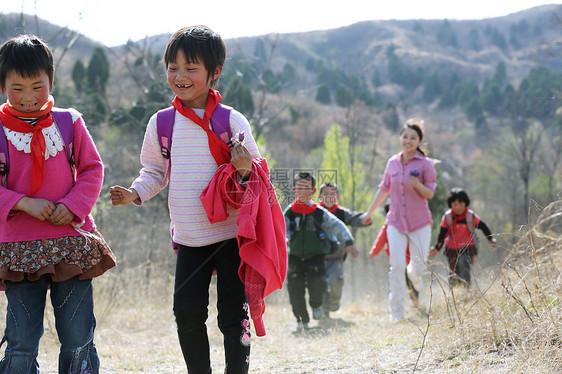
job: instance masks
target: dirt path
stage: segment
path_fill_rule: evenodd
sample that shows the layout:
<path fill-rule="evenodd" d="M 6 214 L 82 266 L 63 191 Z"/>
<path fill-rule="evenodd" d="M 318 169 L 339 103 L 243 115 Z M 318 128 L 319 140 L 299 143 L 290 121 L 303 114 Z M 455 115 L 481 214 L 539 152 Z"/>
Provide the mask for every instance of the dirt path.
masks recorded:
<path fill-rule="evenodd" d="M 548 373 L 538 368 L 532 369 L 532 363 L 527 363 L 524 358 L 507 356 L 468 342 L 464 344 L 458 330 L 450 328 L 444 311 L 436 309 L 432 312 L 431 327 L 427 333 L 427 316 L 410 306 L 406 312 L 408 319 L 398 323 L 390 323 L 385 302 L 378 305 L 344 305 L 341 311 L 333 313 L 330 320 L 313 321 L 308 333 L 294 334 L 296 324 L 288 303 L 282 296 L 267 302 L 265 320 L 267 335 L 261 338 L 252 337 L 251 374 L 322 374 L 413 373 L 438 373 L 512 373 L 515 367 L 517 373 Z M 160 295 L 158 303 L 154 298 L 137 298 L 135 304 L 120 305 L 106 296 L 98 297 L 96 311 L 98 322 L 96 333 L 96 343 L 101 361 L 101 373 L 111 374 L 132 373 L 186 373 L 185 366 L 178 344 L 170 297 Z M 58 345 L 51 308 L 47 307 L 45 323 L 45 333 L 40 346 L 39 362 L 42 373 L 57 373 Z M 222 336 L 216 326 L 216 309 L 211 307 L 208 324 L 214 373 L 224 373 L 222 342 Z M 5 310 L 5 298 L 0 298 L 0 310 Z M 2 314 L 0 324 L 5 319 Z"/>

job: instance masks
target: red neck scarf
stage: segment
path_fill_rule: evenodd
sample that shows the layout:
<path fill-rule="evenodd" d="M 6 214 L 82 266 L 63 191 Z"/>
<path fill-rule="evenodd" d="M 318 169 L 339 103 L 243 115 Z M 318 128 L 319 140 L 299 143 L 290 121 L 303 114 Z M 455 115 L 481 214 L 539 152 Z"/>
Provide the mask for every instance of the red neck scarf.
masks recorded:
<path fill-rule="evenodd" d="M 317 203 L 313 203 L 310 205 L 303 203 L 300 202 L 297 197 L 291 205 L 290 209 L 294 212 L 298 214 L 309 214 L 315 211 L 317 207 Z"/>
<path fill-rule="evenodd" d="M 326 208 L 330 213 L 334 213 L 338 208 L 339 210 L 339 207 L 338 203 L 334 203 L 334 204 L 329 210 L 322 202 L 322 207 Z"/>
<path fill-rule="evenodd" d="M 468 207 L 466 207 L 464 211 L 459 215 L 456 215 L 454 211 L 451 208 L 451 212 L 455 220 L 455 221 L 459 221 L 466 218 L 466 215 L 468 211 Z"/>
<path fill-rule="evenodd" d="M 30 190 L 30 197 L 34 195 L 42 185 L 44 173 L 44 166 L 46 145 L 42 130 L 52 125 L 54 121 L 50 112 L 54 104 L 54 99 L 50 96 L 48 101 L 39 111 L 33 112 L 21 112 L 14 108 L 9 102 L 4 104 L 0 108 L 0 118 L 2 125 L 11 130 L 22 133 L 33 133 L 30 145 L 32 160 L 32 174 Z M 36 124 L 33 125 L 16 117 L 36 118 L 40 117 Z"/>
<path fill-rule="evenodd" d="M 172 103 L 175 109 L 201 127 L 207 134 L 210 151 L 218 166 L 230 162 L 231 158 L 230 150 L 224 141 L 217 136 L 210 128 L 209 123 L 212 114 L 218 104 L 222 99 L 220 92 L 210 88 L 204 115 L 202 120 L 191 108 L 183 107 L 181 100 L 176 96 Z"/>

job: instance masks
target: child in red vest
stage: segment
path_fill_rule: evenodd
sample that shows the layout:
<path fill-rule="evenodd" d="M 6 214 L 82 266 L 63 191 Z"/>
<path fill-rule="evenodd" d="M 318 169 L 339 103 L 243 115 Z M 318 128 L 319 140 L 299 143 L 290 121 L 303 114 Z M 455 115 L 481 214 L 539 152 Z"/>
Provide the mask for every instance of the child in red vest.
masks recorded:
<path fill-rule="evenodd" d="M 447 198 L 447 203 L 449 208 L 442 217 L 440 232 L 436 243 L 433 249 L 429 251 L 429 256 L 434 256 L 445 244 L 445 254 L 448 260 L 450 270 L 448 276 L 450 287 L 459 284 L 469 287 L 471 282 L 470 277 L 470 266 L 477 264 L 478 246 L 477 238 L 475 232 L 476 228 L 481 229 L 491 245 L 495 247 L 497 243 L 490 230 L 486 224 L 482 221 L 478 215 L 468 208 L 470 201 L 468 194 L 463 190 L 459 188 L 453 188 L 450 192 Z"/>

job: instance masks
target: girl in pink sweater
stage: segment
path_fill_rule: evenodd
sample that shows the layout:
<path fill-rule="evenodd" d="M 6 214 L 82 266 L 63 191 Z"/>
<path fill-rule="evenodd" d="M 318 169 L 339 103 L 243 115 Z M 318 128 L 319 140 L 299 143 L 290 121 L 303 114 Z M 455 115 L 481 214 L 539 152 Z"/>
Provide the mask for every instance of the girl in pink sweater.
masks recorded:
<path fill-rule="evenodd" d="M 5 356 L 0 362 L 0 373 L 39 373 L 37 359 L 39 341 L 43 331 L 43 323 L 46 295 L 49 288 L 56 321 L 56 327 L 60 343 L 59 373 L 99 373 L 99 360 L 93 340 L 95 324 L 93 305 L 92 278 L 100 275 L 115 265 L 115 257 L 94 224 L 91 211 L 99 195 L 103 178 L 103 163 L 79 113 L 72 109 L 67 111 L 69 123 L 55 123 L 51 111 L 55 102 L 50 94 L 54 75 L 53 55 L 45 43 L 36 37 L 24 35 L 9 40 L 0 46 L 0 85 L 8 100 L 0 108 L 0 130 L 7 140 L 8 151 L 2 161 L 10 160 L 10 171 L 4 176 L 0 192 L 0 280 L 4 283 L 8 303 L 5 333 L 0 345 L 7 342 Z M 73 169 L 65 151 L 60 129 L 62 125 L 73 126 Z"/>

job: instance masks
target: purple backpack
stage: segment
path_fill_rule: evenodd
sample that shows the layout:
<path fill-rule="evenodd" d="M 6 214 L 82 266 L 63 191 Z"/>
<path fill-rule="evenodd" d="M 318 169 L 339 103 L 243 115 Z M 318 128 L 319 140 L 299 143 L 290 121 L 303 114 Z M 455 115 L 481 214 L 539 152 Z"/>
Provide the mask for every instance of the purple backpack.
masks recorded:
<path fill-rule="evenodd" d="M 158 139 L 162 155 L 165 159 L 169 160 L 171 155 L 172 136 L 175 116 L 175 108 L 172 106 L 157 112 L 157 129 Z M 232 108 L 219 103 L 211 115 L 210 123 L 213 130 L 217 136 L 227 143 L 229 142 L 232 135 L 230 127 L 230 113 Z"/>
<path fill-rule="evenodd" d="M 157 112 L 157 134 L 162 156 L 167 160 L 165 175 L 165 179 L 169 176 L 172 138 L 173 129 L 176 109 L 172 106 Z M 211 115 L 210 123 L 213 130 L 217 136 L 228 144 L 232 135 L 230 124 L 230 115 L 232 108 L 219 103 Z M 172 245 L 177 254 L 178 246 L 172 239 Z M 173 228 L 170 228 L 171 237 L 173 237 Z"/>
<path fill-rule="evenodd" d="M 74 176 L 74 167 L 73 138 L 74 123 L 73 122 L 72 115 L 69 110 L 53 109 L 51 113 L 56 124 L 62 136 L 65 146 L 66 155 Z M 8 143 L 3 129 L 0 122 L 0 166 L 1 184 L 5 187 L 8 173 L 10 169 Z"/>

